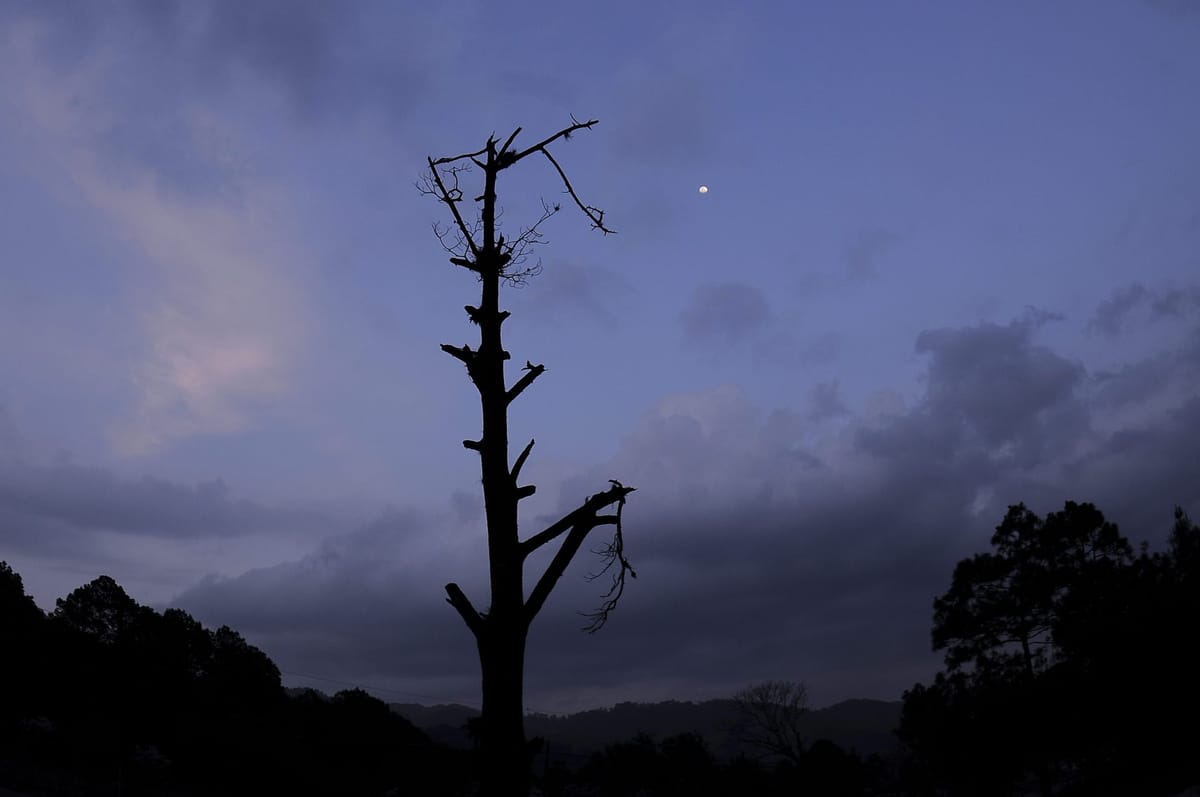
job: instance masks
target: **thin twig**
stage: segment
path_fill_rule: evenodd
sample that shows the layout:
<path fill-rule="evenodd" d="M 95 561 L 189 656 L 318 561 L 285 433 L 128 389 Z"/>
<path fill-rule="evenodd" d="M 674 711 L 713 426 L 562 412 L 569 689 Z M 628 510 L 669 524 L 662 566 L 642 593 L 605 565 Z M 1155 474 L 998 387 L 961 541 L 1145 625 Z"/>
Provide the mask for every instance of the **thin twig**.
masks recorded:
<path fill-rule="evenodd" d="M 603 222 L 604 211 L 584 204 L 577 195 L 565 172 L 555 158 L 543 147 L 541 151 L 558 172 L 569 194 L 585 215 L 592 221 L 594 229 L 598 229 L 607 234 L 616 234 L 613 230 L 606 227 Z"/>
<path fill-rule="evenodd" d="M 584 615 L 589 618 L 589 623 L 582 629 L 591 634 L 597 632 L 606 624 L 612 611 L 616 609 L 625 587 L 625 577 L 627 573 L 633 578 L 637 577 L 636 572 L 624 554 L 623 532 L 621 518 L 626 496 L 623 493 L 618 501 L 614 523 L 615 529 L 613 539 L 600 554 L 605 557 L 605 564 L 601 570 L 589 576 L 589 580 L 594 580 L 610 570 L 614 564 L 620 564 L 620 570 L 613 575 L 611 586 L 603 597 L 601 606 L 595 611 Z M 616 489 L 622 489 L 622 485 L 614 480 L 610 480 Z"/>
<path fill-rule="evenodd" d="M 457 203 L 462 197 L 461 192 L 457 187 L 457 171 L 453 172 L 455 179 L 455 191 L 457 196 L 453 195 L 447 190 L 436 164 L 432 158 L 427 158 L 432 177 L 441 193 L 441 201 L 448 205 L 458 227 L 466 241 L 472 254 L 478 259 L 479 251 L 457 207 Z"/>
<path fill-rule="evenodd" d="M 598 123 L 598 120 L 593 119 L 585 123 L 580 123 L 572 117 L 574 124 L 537 143 L 515 155 L 510 162 L 506 163 L 506 167 L 513 164 L 531 154 L 543 149 L 550 144 L 560 138 L 568 138 L 576 131 L 582 129 L 589 129 Z"/>

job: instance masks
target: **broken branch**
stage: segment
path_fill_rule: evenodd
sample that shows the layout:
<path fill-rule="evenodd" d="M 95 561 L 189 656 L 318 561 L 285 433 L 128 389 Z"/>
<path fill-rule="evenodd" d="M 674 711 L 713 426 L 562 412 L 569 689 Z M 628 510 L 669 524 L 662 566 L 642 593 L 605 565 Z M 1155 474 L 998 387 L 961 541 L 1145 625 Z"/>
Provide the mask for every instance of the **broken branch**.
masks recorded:
<path fill-rule="evenodd" d="M 610 489 L 587 498 L 583 504 L 541 532 L 521 543 L 520 550 L 523 559 L 531 553 L 564 533 L 584 519 L 596 520 L 595 526 L 609 522 L 596 516 L 599 511 L 618 501 L 623 501 L 626 495 L 636 489 L 619 485 L 614 482 L 614 486 Z"/>
<path fill-rule="evenodd" d="M 528 457 L 536 440 L 532 439 L 522 451 L 515 462 L 511 471 L 511 477 L 515 485 L 520 472 Z"/>
<path fill-rule="evenodd" d="M 469 369 L 474 364 L 476 352 L 472 351 L 469 345 L 465 345 L 461 347 L 457 347 L 450 344 L 442 344 L 440 348 L 444 351 L 465 364 Z"/>
<path fill-rule="evenodd" d="M 470 630 L 477 638 L 483 631 L 483 620 L 459 586 L 455 583 L 449 583 L 445 585 L 445 590 L 448 596 L 447 600 L 458 612 Z"/>
<path fill-rule="evenodd" d="M 614 564 L 619 564 L 620 568 L 613 576 L 611 586 L 603 597 L 601 606 L 595 611 L 584 615 L 589 618 L 589 623 L 582 629 L 590 634 L 599 631 L 606 623 L 611 612 L 615 610 L 625 587 L 625 577 L 627 573 L 633 578 L 637 577 L 636 572 L 624 554 L 621 516 L 625 500 L 624 495 L 618 500 L 616 516 L 609 516 L 615 526 L 614 537 L 604 550 L 595 552 L 605 557 L 605 563 L 601 570 L 589 577 L 589 581 L 594 580 L 610 570 Z M 620 482 L 612 481 L 615 487 L 621 487 Z"/>
<path fill-rule="evenodd" d="M 506 403 L 510 404 L 539 376 L 546 370 L 543 364 L 533 365 L 527 361 L 527 365 L 524 370 L 528 372 L 508 390 L 506 397 Z"/>

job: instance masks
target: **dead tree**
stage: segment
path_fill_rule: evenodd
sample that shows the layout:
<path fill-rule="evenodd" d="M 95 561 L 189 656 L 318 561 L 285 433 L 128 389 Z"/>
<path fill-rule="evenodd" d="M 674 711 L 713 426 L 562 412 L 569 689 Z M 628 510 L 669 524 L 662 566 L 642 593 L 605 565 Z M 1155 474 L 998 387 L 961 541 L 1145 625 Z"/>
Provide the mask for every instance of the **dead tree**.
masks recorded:
<path fill-rule="evenodd" d="M 804 748 L 803 719 L 808 710 L 807 689 L 803 683 L 784 681 L 767 681 L 746 688 L 734 695 L 733 701 L 741 718 L 737 731 L 741 741 L 753 747 L 766 756 L 777 759 L 781 758 L 797 766 L 801 765 Z"/>
<path fill-rule="evenodd" d="M 479 455 L 485 504 L 491 596 L 487 611 L 479 611 L 455 582 L 446 585 L 447 598 L 475 638 L 482 672 L 482 714 L 479 727 L 482 794 L 510 796 L 527 793 L 529 765 L 523 727 L 523 670 L 528 628 L 589 533 L 598 526 L 614 526 L 614 537 L 599 553 L 606 558 L 601 572 L 611 572 L 612 583 L 599 609 L 590 615 L 586 631 L 599 630 L 623 592 L 626 574 L 636 576 L 624 554 L 621 520 L 626 497 L 635 489 L 615 481 L 546 528 L 523 539 L 519 538 L 518 503 L 536 492 L 533 484 L 519 484 L 519 477 L 534 445 L 532 438 L 510 465 L 507 408 L 547 369 L 528 360 L 514 384 L 506 384 L 505 364 L 511 357 L 502 344 L 502 325 L 510 314 L 499 306 L 501 283 L 519 284 L 540 271 L 540 264 L 526 265 L 532 249 L 541 242 L 540 226 L 561 208 L 544 201 L 542 216 L 507 240 L 498 228 L 497 179 L 502 172 L 532 156 L 542 156 L 556 172 L 566 194 L 596 229 L 608 235 L 603 211 L 582 202 L 550 146 L 598 123 L 573 120 L 571 125 L 525 149 L 514 148 L 520 127 L 502 142 L 490 136 L 483 149 L 455 156 L 428 160 L 428 173 L 418 188 L 447 206 L 453 223 L 433 227 L 452 264 L 474 274 L 482 286 L 479 306 L 465 306 L 468 319 L 479 328 L 478 347 L 442 345 L 442 349 L 463 364 L 479 395 L 482 414 L 482 436 L 463 441 L 463 446 Z M 559 548 L 526 597 L 523 578 L 525 559 L 544 546 L 556 542 Z M 461 184 L 473 168 L 482 172 L 483 191 L 468 200 Z"/>

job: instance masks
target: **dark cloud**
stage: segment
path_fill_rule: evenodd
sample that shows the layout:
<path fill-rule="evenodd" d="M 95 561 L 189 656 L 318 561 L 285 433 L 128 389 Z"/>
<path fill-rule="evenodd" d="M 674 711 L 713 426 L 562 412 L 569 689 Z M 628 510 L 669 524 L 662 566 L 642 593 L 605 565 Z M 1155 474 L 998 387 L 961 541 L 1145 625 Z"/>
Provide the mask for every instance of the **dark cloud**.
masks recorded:
<path fill-rule="evenodd" d="M 1176 318 L 1192 316 L 1200 312 L 1200 289 L 1195 286 L 1191 286 L 1183 288 L 1169 288 L 1160 292 L 1155 295 L 1151 304 L 1151 308 L 1155 316 Z"/>
<path fill-rule="evenodd" d="M 1086 377 L 1083 365 L 1060 356 L 1032 340 L 1035 332 L 1048 318 L 1035 314 L 1006 325 L 984 324 L 970 328 L 929 330 L 918 335 L 916 351 L 931 354 L 923 411 L 936 417 L 938 426 L 958 439 L 976 439 L 990 453 L 1031 464 L 1041 461 L 1046 448 L 1066 444 L 1088 430 L 1088 414 L 1076 392 Z"/>
<path fill-rule="evenodd" d="M 814 421 L 820 421 L 848 414 L 849 410 L 842 397 L 839 384 L 835 381 L 816 384 L 810 391 L 808 417 Z"/>
<path fill-rule="evenodd" d="M 1115 369 L 1098 371 L 1091 377 L 1095 390 L 1095 406 L 1109 409 L 1136 408 L 1163 396 L 1176 398 L 1189 396 L 1200 381 L 1200 326 L 1196 326 L 1183 335 L 1178 345 Z"/>
<path fill-rule="evenodd" d="M 707 342 L 718 341 L 729 343 L 741 341 L 766 326 L 770 315 L 768 302 L 760 289 L 746 283 L 728 282 L 727 283 L 703 285 L 696 288 L 680 316 L 686 338 L 693 342 Z"/>
<path fill-rule="evenodd" d="M 1123 525 L 1124 532 L 1136 540 L 1151 535 L 1159 536 L 1170 526 L 1170 510 L 1175 504 L 1190 509 L 1193 515 L 1200 506 L 1200 482 L 1195 465 L 1200 450 L 1200 381 L 1193 373 L 1190 398 L 1154 418 L 1113 431 L 1095 448 L 1069 461 L 1063 470 L 1066 479 L 1077 485 L 1077 489 Z"/>
<path fill-rule="evenodd" d="M 220 69 L 239 64 L 282 86 L 297 110 L 306 115 L 318 112 L 322 107 L 338 101 L 338 79 L 342 68 L 338 40 L 347 23 L 346 11 L 315 0 L 264 0 L 252 3 L 233 3 L 215 2 L 208 9 L 207 18 L 199 38 L 197 58 Z"/>
<path fill-rule="evenodd" d="M 857 695 L 894 699 L 916 680 L 928 679 L 940 663 L 928 644 L 932 599 L 947 588 L 955 561 L 984 549 L 1007 504 L 1024 501 L 1040 513 L 1059 508 L 1065 500 L 1095 501 L 1134 540 L 1162 544 L 1176 502 L 1195 513 L 1200 505 L 1194 462 L 1200 438 L 1200 367 L 1125 403 L 1143 413 L 1113 422 L 1085 368 L 1037 341 L 1047 315 L 1033 313 L 1012 322 L 925 331 L 915 345 L 928 359 L 922 392 L 908 404 L 879 415 L 850 414 L 836 384 L 816 385 L 797 408 L 760 409 L 734 386 L 665 399 L 642 419 L 611 462 L 563 480 L 560 510 L 615 478 L 638 487 L 625 511 L 627 551 L 639 573 L 603 634 L 584 635 L 580 613 L 595 607 L 606 584 L 585 580 L 598 562 L 584 554 L 573 565 L 530 632 L 527 681 L 531 708 L 565 710 L 629 699 L 712 698 L 764 677 L 808 680 L 817 704 Z M 442 584 L 454 579 L 480 606 L 486 605 L 486 557 L 477 517 L 478 497 L 463 493 L 442 516 L 392 510 L 349 535 L 331 538 L 298 560 L 196 584 L 175 602 L 207 623 L 229 623 L 267 650 L 285 671 L 390 688 L 438 699 L 477 699 L 478 664 L 470 636 L 443 600 Z M 1200 333 L 1169 349 L 1174 363 L 1200 358 Z M 526 571 L 530 584 L 551 551 L 543 550 Z M 823 422 L 835 414 L 846 421 L 835 428 Z M 552 518 L 529 520 L 529 530 Z"/>
<path fill-rule="evenodd" d="M 1130 313 L 1150 300 L 1150 293 L 1141 283 L 1133 283 L 1125 287 L 1116 289 L 1111 296 L 1099 305 L 1088 323 L 1088 328 L 1114 338 L 1120 331 Z"/>
<path fill-rule="evenodd" d="M 1087 330 L 1101 333 L 1109 338 L 1118 336 L 1135 319 L 1143 324 L 1154 320 L 1186 318 L 1200 311 L 1200 289 L 1195 286 L 1171 287 L 1153 291 L 1137 282 L 1115 289 L 1110 297 L 1099 304 L 1088 323 Z M 1144 307 L 1148 312 L 1144 318 L 1136 318 Z"/>
<path fill-rule="evenodd" d="M 1175 374 L 1175 356 L 1160 354 L 1114 370 L 1102 370 L 1093 375 L 1092 380 L 1097 385 L 1096 404 L 1108 408 L 1119 408 L 1131 405 L 1135 406 L 1162 392 Z"/>
<path fill-rule="evenodd" d="M 120 0 L 100 7 L 86 2 L 8 4 L 0 17 L 33 22 L 38 55 L 58 73 L 88 69 L 88 96 L 74 107 L 86 117 L 103 169 L 127 180 L 130 167 L 150 173 L 161 189 L 202 194 L 237 192 L 243 167 L 232 154 L 243 144 L 210 124 L 214 107 L 234 92 L 266 90 L 279 96 L 298 120 L 342 123 L 358 114 L 373 114 L 393 123 L 407 118 L 437 75 L 429 56 L 428 32 L 436 26 L 437 13 L 397 8 L 388 24 L 394 35 L 385 37 L 377 22 L 368 27 L 360 5 L 334 6 L 314 0 L 266 0 L 250 3 Z"/>
<path fill-rule="evenodd" d="M 302 513 L 272 509 L 234 496 L 221 479 L 189 486 L 149 477 L 138 480 L 122 479 L 105 470 L 63 462 L 47 466 L 22 463 L 0 464 L 0 513 L 7 519 L 11 534 L 22 528 L 58 527 L 75 534 L 100 529 L 126 535 L 180 539 L 242 536 L 260 532 L 307 528 L 313 519 Z"/>
<path fill-rule="evenodd" d="M 0 467 L 24 459 L 27 452 L 27 444 L 6 406 L 0 401 Z"/>
<path fill-rule="evenodd" d="M 182 593 L 172 602 L 207 623 L 232 625 L 268 652 L 285 672 L 380 681 L 381 675 L 432 684 L 443 695 L 461 693 L 475 671 L 470 635 L 444 600 L 443 583 L 460 579 L 469 593 L 485 607 L 487 598 L 472 588 L 473 573 L 445 561 L 431 562 L 415 555 L 421 538 L 447 538 L 445 522 L 411 512 L 389 511 L 356 531 L 326 540 L 311 554 L 299 560 L 249 571 L 234 578 L 209 577 Z"/>

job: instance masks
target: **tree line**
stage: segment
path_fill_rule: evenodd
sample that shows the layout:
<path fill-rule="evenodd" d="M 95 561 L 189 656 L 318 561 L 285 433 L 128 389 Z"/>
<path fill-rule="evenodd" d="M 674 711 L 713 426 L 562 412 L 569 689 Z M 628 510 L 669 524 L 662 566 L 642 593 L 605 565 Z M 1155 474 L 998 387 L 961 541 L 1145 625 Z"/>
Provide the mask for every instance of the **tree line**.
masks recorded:
<path fill-rule="evenodd" d="M 251 795 L 279 793 L 322 795 L 472 795 L 486 779 L 488 763 L 476 721 L 468 725 L 478 744 L 470 751 L 438 744 L 380 700 L 357 688 L 328 697 L 312 690 L 285 690 L 273 660 L 226 625 L 211 631 L 180 608 L 158 611 L 138 603 L 113 579 L 104 575 L 58 599 L 54 610 L 45 614 L 25 592 L 22 578 L 6 562 L 0 566 L 0 786 L 44 795 Z M 680 732 L 657 739 L 643 733 L 609 745 L 570 766 L 553 758 L 544 739 L 532 739 L 527 752 L 536 788 L 543 795 L 782 795 L 796 792 L 860 795 L 881 765 L 877 758 L 863 759 L 824 740 L 781 762 L 740 756 L 731 761 L 720 761 L 701 734 Z"/>
<path fill-rule="evenodd" d="M 905 693 L 898 735 L 907 748 L 904 777 L 907 794 L 1173 795 L 1200 783 L 1200 589 L 1200 529 L 1177 507 L 1166 551 L 1151 553 L 1144 542 L 1138 552 L 1094 504 L 1067 502 L 1062 510 L 1040 517 L 1023 505 L 1011 506 L 992 538 L 992 550 L 958 562 L 948 590 L 934 601 L 933 649 L 944 651 L 944 668 L 929 685 L 918 684 Z"/>
<path fill-rule="evenodd" d="M 37 794 L 155 795 L 176 794 L 388 794 L 462 794 L 469 774 L 457 760 L 464 754 L 431 743 L 424 733 L 363 690 L 345 690 L 329 698 L 309 690 L 290 695 L 282 686 L 279 670 L 268 656 L 226 625 L 211 631 L 180 609 L 155 610 L 137 603 L 109 576 L 100 577 L 57 600 L 55 609 L 46 615 L 24 591 L 23 581 L 5 562 L 0 566 L 0 785 Z"/>
<path fill-rule="evenodd" d="M 1011 507 L 992 537 L 991 549 L 958 562 L 946 591 L 933 601 L 932 645 L 944 653 L 944 667 L 929 684 L 917 684 L 903 695 L 896 754 L 863 756 L 798 731 L 808 701 L 802 684 L 770 682 L 739 692 L 740 735 L 762 754 L 721 760 L 698 733 L 679 733 L 658 739 L 642 734 L 604 748 L 571 766 L 552 758 L 542 739 L 532 739 L 524 755 L 541 795 L 885 795 L 1174 795 L 1200 783 L 1200 666 L 1200 529 L 1178 508 L 1166 551 L 1137 550 L 1094 505 L 1070 503 L 1042 518 L 1021 504 Z M 45 614 L 26 593 L 19 575 L 0 561 L 0 785 L 39 794 L 185 795 L 226 794 L 467 795 L 487 778 L 486 750 L 456 750 L 434 742 L 381 701 L 358 689 L 328 697 L 310 690 L 284 690 L 276 664 L 231 628 L 207 629 L 181 609 L 156 610 L 140 605 L 107 575 L 76 589 Z"/>

